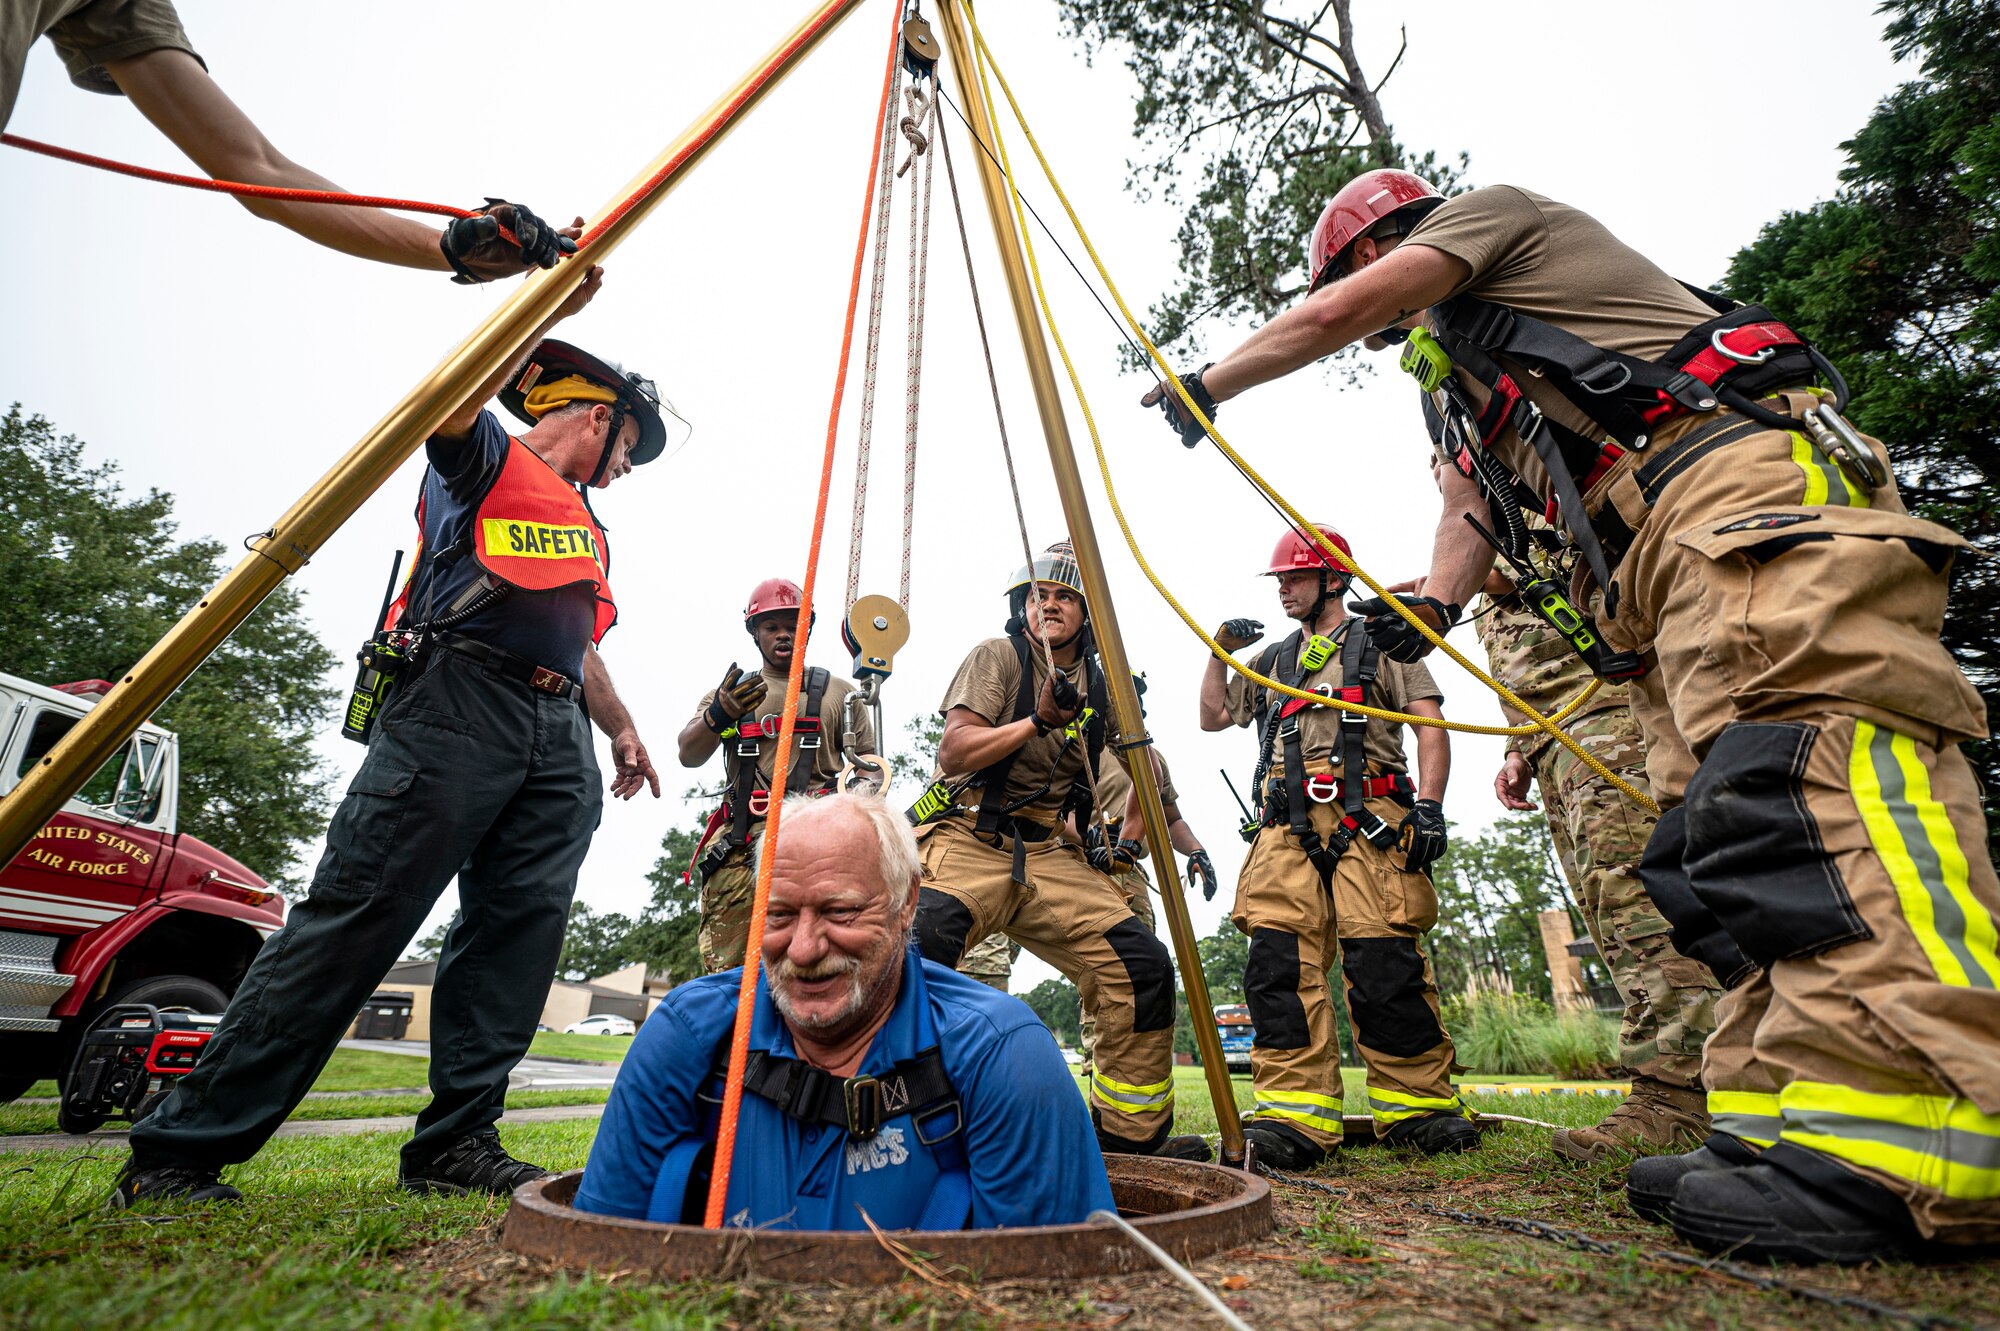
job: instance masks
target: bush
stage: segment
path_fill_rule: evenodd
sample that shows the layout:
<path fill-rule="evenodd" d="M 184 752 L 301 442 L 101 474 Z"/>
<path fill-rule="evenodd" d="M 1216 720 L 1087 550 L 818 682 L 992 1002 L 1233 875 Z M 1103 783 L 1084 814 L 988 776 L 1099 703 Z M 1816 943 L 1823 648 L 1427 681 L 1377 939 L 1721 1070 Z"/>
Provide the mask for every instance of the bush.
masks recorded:
<path fill-rule="evenodd" d="M 1474 991 L 1449 1000 L 1444 1007 L 1444 1023 L 1454 1043 L 1459 1063 L 1482 1072 L 1515 1075 L 1550 1075 L 1570 1079 L 1595 1079 L 1607 1076 L 1618 1066 L 1617 1024 L 1595 1013 L 1556 1013 L 1540 1000 L 1524 995 Z"/>

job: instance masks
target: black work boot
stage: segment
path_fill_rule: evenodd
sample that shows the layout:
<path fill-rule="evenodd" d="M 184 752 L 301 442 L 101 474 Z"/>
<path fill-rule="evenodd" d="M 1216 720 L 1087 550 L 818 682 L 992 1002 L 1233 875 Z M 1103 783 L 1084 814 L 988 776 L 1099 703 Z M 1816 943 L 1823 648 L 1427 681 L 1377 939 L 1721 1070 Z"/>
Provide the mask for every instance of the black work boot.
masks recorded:
<path fill-rule="evenodd" d="M 117 1182 L 110 1204 L 114 1209 L 127 1209 L 142 1201 L 177 1201 L 193 1203 L 221 1203 L 241 1201 L 240 1191 L 220 1181 L 218 1170 L 175 1166 L 138 1170 L 135 1163 L 128 1163 Z"/>
<path fill-rule="evenodd" d="M 1626 1193 L 1629 1208 L 1642 1219 L 1661 1224 L 1669 1223 L 1669 1210 L 1681 1180 L 1693 1173 L 1735 1169 L 1757 1163 L 1757 1148 L 1732 1134 L 1717 1131 L 1710 1133 L 1700 1148 L 1679 1154 L 1648 1157 L 1635 1160 L 1628 1170 Z"/>
<path fill-rule="evenodd" d="M 1100 1150 L 1106 1155 L 1119 1154 L 1151 1156 L 1207 1163 L 1212 1157 L 1212 1152 L 1204 1139 L 1196 1135 L 1171 1135 L 1171 1119 L 1148 1141 L 1133 1141 L 1106 1132 L 1093 1108 L 1092 1119 Z"/>
<path fill-rule="evenodd" d="M 1244 1125 L 1245 1140 L 1253 1149 L 1253 1157 L 1256 1164 L 1287 1172 L 1302 1172 L 1316 1167 L 1326 1159 L 1329 1151 L 1288 1125 L 1267 1120 L 1255 1120 Z"/>
<path fill-rule="evenodd" d="M 1447 1111 L 1435 1111 L 1398 1122 L 1378 1136 L 1383 1144 L 1394 1146 L 1414 1146 L 1428 1156 L 1474 1150 L 1479 1146 L 1479 1129 L 1462 1114 Z"/>
<path fill-rule="evenodd" d="M 1723 1171 L 1700 1171 L 1686 1175 L 1675 1192 L 1669 1218 L 1676 1234 L 1703 1250 L 1752 1261 L 1854 1264 L 1901 1255 L 1918 1245 L 1918 1235 L 1906 1204 L 1889 1189 L 1849 1171 L 1818 1152 L 1783 1142 L 1764 1151 L 1758 1163 Z"/>
<path fill-rule="evenodd" d="M 463 1137 L 423 1165 L 413 1168 L 405 1165 L 399 1181 L 402 1188 L 415 1193 L 463 1194 L 480 1191 L 506 1197 L 523 1184 L 549 1176 L 549 1170 L 513 1158 L 500 1143 L 496 1129 L 487 1129 Z"/>

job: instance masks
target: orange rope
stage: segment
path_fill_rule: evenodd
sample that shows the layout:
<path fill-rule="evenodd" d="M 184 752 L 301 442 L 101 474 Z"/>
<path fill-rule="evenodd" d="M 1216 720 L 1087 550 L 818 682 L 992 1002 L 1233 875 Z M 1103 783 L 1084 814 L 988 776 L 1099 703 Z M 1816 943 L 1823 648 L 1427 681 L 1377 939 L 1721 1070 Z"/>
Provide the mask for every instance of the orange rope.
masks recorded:
<path fill-rule="evenodd" d="M 723 1224 L 754 1011 L 769 890 L 782 808 L 793 751 L 794 726 L 803 679 L 804 638 L 792 654 L 782 715 L 777 760 L 771 779 L 769 801 L 750 918 L 704 1224 L 709 1229 Z M 837 431 L 851 351 L 891 84 L 901 45 L 902 5 L 892 5 L 891 41 L 876 119 L 860 231 L 853 265 L 836 378 L 828 420 L 821 476 L 798 615 L 800 624 L 811 623 L 818 564 L 833 477 Z"/>

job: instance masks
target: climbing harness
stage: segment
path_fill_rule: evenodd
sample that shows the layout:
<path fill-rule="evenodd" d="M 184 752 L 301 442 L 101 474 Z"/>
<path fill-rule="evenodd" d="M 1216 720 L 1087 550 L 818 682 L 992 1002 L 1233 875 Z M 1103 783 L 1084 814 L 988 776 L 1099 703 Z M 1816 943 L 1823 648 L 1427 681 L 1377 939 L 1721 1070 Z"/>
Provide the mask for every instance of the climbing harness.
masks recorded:
<path fill-rule="evenodd" d="M 722 1227 L 735 1146 L 752 1017 L 754 1013 L 769 890 L 784 801 L 783 788 L 790 771 L 795 726 L 802 688 L 805 652 L 794 651 L 779 725 L 779 745 L 773 778 L 775 789 L 766 814 L 766 833 L 759 856 L 735 1015 L 703 1224 L 710 1229 Z M 831 490 L 839 421 L 851 355 L 877 170 L 884 150 L 884 136 L 901 39 L 902 12 L 891 9 L 894 20 L 877 112 L 860 232 L 858 236 L 831 401 L 799 613 L 802 620 L 810 617 Z"/>
<path fill-rule="evenodd" d="M 745 717 L 720 734 L 724 743 L 731 744 L 735 770 L 726 800 L 711 814 L 704 834 L 705 848 L 696 866 L 704 876 L 714 873 L 733 851 L 750 843 L 752 824 L 766 818 L 771 800 L 771 788 L 760 788 L 758 764 L 762 741 L 780 736 L 780 718 L 767 713 L 758 717 Z M 826 669 L 814 666 L 805 671 L 803 697 L 793 724 L 797 753 L 782 783 L 773 774 L 772 785 L 782 784 L 787 796 L 807 796 L 828 793 L 831 787 L 814 783 L 816 757 L 822 745 L 821 716 L 824 695 L 832 677 Z"/>
<path fill-rule="evenodd" d="M 1161 582 L 1140 550 L 1117 495 L 1102 442 L 1073 364 L 1057 330 L 1025 221 L 1021 196 L 1010 169 L 985 74 L 989 66 L 1021 130 L 1105 286 L 1148 355 L 1227 458 L 1296 527 L 1312 536 L 1338 566 L 1351 572 L 1377 596 L 1383 598 L 1429 642 L 1532 722 L 1525 727 L 1478 727 L 1458 722 L 1393 713 L 1328 699 L 1316 703 L 1410 724 L 1477 733 L 1546 733 L 1565 745 L 1588 767 L 1642 807 L 1657 812 L 1654 801 L 1614 773 L 1562 730 L 1559 725 L 1595 692 L 1597 680 L 1553 716 L 1544 717 L 1460 653 L 1315 530 L 1307 520 L 1226 443 L 1183 386 L 1126 304 L 1062 189 L 984 39 L 971 4 L 965 10 L 978 58 L 980 88 L 994 126 L 995 146 L 1021 228 L 1022 241 L 1045 321 L 1064 364 L 1089 430 L 1108 500 L 1130 551 L 1153 586 L 1188 626 L 1229 668 L 1270 690 L 1312 702 L 1315 698 L 1247 668 L 1221 648 Z"/>

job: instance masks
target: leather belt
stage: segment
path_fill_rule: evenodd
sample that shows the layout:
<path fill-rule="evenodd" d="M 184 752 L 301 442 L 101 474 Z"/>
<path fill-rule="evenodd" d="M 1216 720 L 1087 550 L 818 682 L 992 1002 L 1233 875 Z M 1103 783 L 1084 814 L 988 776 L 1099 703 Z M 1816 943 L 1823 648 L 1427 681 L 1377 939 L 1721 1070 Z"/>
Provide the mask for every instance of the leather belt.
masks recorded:
<path fill-rule="evenodd" d="M 581 684 L 563 673 L 534 663 L 515 654 L 475 639 L 447 633 L 439 635 L 439 645 L 481 662 L 493 673 L 515 680 L 534 690 L 559 698 L 574 700 L 581 693 Z"/>

